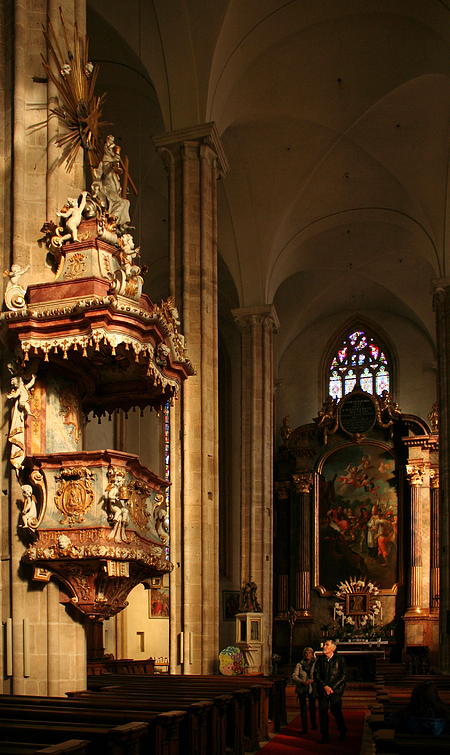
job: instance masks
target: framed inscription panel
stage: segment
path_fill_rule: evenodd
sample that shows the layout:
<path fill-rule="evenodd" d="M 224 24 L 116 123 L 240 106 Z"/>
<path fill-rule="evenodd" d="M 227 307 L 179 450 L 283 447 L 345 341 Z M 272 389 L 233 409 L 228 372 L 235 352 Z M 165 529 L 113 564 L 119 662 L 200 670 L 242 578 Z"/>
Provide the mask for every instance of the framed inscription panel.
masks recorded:
<path fill-rule="evenodd" d="M 395 592 L 401 579 L 400 568 L 402 561 L 400 557 L 399 516 L 401 506 L 399 478 L 400 470 L 391 448 L 378 443 L 361 443 L 344 445 L 330 452 L 323 458 L 316 477 L 315 496 L 316 505 L 315 528 L 315 586 L 323 593 L 332 593 L 339 582 L 348 580 L 356 576 L 374 580 L 382 591 Z M 365 609 L 348 605 L 348 613 L 356 613 Z"/>

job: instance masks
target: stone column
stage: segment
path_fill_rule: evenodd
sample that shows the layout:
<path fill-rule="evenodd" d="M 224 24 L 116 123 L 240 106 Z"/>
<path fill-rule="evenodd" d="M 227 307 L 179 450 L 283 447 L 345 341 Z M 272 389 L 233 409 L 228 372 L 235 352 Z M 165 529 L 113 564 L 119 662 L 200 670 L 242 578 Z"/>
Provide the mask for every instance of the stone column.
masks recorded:
<path fill-rule="evenodd" d="M 273 558 L 273 335 L 279 324 L 274 307 L 270 305 L 233 310 L 233 315 L 242 332 L 242 408 L 241 453 L 242 457 L 241 486 L 241 585 L 251 581 L 257 583 L 258 599 L 265 617 L 265 641 L 263 649 L 263 672 L 267 674 L 272 641 L 272 580 Z"/>
<path fill-rule="evenodd" d="M 439 553 L 439 474 L 438 470 L 432 469 L 430 473 L 431 499 L 431 536 L 430 559 L 430 610 L 432 614 L 439 614 L 440 594 L 440 576 Z"/>
<path fill-rule="evenodd" d="M 54 0 L 32 4 L 19 0 L 10 5 L 5 14 L 12 12 L 10 32 L 14 41 L 13 72 L 11 76 L 13 89 L 6 92 L 4 103 L 7 115 L 11 120 L 4 166 L 5 183 L 11 181 L 10 199 L 8 203 L 9 217 L 4 219 L 9 231 L 4 237 L 11 243 L 4 256 L 4 270 L 12 263 L 31 268 L 21 279 L 22 286 L 54 277 L 46 262 L 46 253 L 37 242 L 42 224 L 47 220 L 57 220 L 56 216 L 46 215 L 50 208 L 59 209 L 67 198 L 84 188 L 83 161 L 81 151 L 72 174 L 67 174 L 63 167 L 52 164 L 53 177 L 47 181 L 46 146 L 57 130 L 56 118 L 48 128 L 36 129 L 36 124 L 46 120 L 47 102 L 54 94 L 52 84 L 47 82 L 40 56 L 48 54 L 41 26 L 51 22 L 55 30 L 60 30 L 59 3 Z M 22 567 L 21 560 L 27 545 L 18 528 L 19 504 L 23 495 L 17 474 L 10 465 L 4 468 L 3 491 L 9 490 L 9 511 L 4 506 L 2 522 L 3 544 L 1 578 L 2 601 L 6 618 L 12 620 L 12 673 L 8 673 L 9 680 L 3 682 L 3 689 L 18 694 L 60 694 L 61 689 L 84 688 L 86 683 L 86 654 L 84 648 L 84 628 L 70 617 L 59 601 L 59 589 L 53 584 L 38 590 L 35 583 L 30 589 L 30 572 Z M 74 19 L 78 21 L 79 30 L 84 28 L 85 4 L 82 0 L 72 0 L 64 4 L 64 15 L 71 39 Z M 4 394 L 10 389 L 9 374 L 3 385 Z M 4 363 L 12 359 L 12 355 L 3 352 Z M 9 411 L 11 404 L 4 402 Z"/>
<path fill-rule="evenodd" d="M 439 629 L 440 667 L 444 673 L 450 673 L 450 528 L 449 523 L 450 443 L 450 404 L 449 400 L 450 382 L 450 279 L 441 279 L 434 282 L 434 308 L 436 319 L 437 361 L 438 368 L 437 373 L 439 428 L 439 466 L 440 494 L 439 515 L 440 523 L 439 527 L 440 551 L 440 625 Z"/>
<path fill-rule="evenodd" d="M 408 600 L 407 612 L 406 616 L 420 614 L 422 603 L 422 516 L 421 488 L 423 480 L 424 468 L 414 465 L 406 465 L 406 472 L 408 480 L 411 487 L 411 516 L 410 520 L 411 542 L 411 551 L 409 567 L 408 588 L 407 600 Z"/>
<path fill-rule="evenodd" d="M 171 671 L 187 674 L 212 673 L 217 670 L 219 646 L 218 483 L 218 366 L 217 283 L 217 179 L 226 173 L 228 166 L 215 125 L 211 123 L 155 137 L 154 141 L 167 165 L 169 173 L 170 255 L 170 293 L 179 312 L 189 356 L 197 373 L 185 383 L 182 396 L 171 411 L 171 461 L 174 484 L 171 491 L 171 560 L 176 564 L 171 579 Z"/>
<path fill-rule="evenodd" d="M 298 619 L 311 618 L 310 605 L 311 544 L 311 491 L 313 483 L 313 474 L 309 472 L 295 473 L 293 479 L 297 494 L 298 514 L 296 518 L 296 526 L 291 527 L 291 534 L 292 552 L 297 555 L 293 560 L 295 567 L 295 572 L 293 576 L 294 596 L 294 605 Z"/>

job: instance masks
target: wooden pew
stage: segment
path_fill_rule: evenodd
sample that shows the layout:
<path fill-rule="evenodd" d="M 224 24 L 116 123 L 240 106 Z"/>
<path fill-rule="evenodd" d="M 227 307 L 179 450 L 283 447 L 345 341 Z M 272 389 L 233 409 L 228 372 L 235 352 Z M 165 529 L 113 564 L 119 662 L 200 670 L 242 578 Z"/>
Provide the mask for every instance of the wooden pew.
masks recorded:
<path fill-rule="evenodd" d="M 151 690 L 141 680 L 135 685 L 129 682 L 121 686 L 106 684 L 106 678 L 102 678 L 103 685 L 96 685 L 101 691 L 67 692 L 69 698 L 74 701 L 81 701 L 85 704 L 102 708 L 106 705 L 111 706 L 119 699 L 126 709 L 131 705 L 136 716 L 142 707 L 146 709 L 150 707 L 157 710 L 167 710 L 172 708 L 175 699 L 177 707 L 188 712 L 204 696 L 203 705 L 207 704 L 211 707 L 207 712 L 206 743 L 206 752 L 210 755 L 225 755 L 227 746 L 239 755 L 243 755 L 245 748 L 245 698 L 250 694 L 244 690 L 238 690 L 233 694 L 226 695 L 177 687 L 172 685 L 171 689 Z M 201 750 L 193 749 L 195 754 Z"/>
<path fill-rule="evenodd" d="M 203 696 L 210 694 L 231 691 L 238 689 L 250 689 L 253 696 L 253 702 L 246 700 L 246 736 L 250 744 L 250 749 L 257 748 L 258 741 L 269 739 L 269 731 L 279 731 L 287 721 L 285 699 L 286 680 L 282 678 L 272 679 L 261 677 L 235 677 L 192 675 L 181 676 L 175 675 L 165 675 L 146 679 L 148 683 L 147 687 L 152 689 L 156 688 L 159 692 L 164 689 L 172 690 L 174 684 L 180 688 L 194 690 Z M 113 675 L 99 679 L 88 676 L 88 690 L 100 690 L 109 680 L 111 684 L 124 685 L 128 681 L 121 675 Z"/>
<path fill-rule="evenodd" d="M 423 753 L 448 753 L 450 749 L 450 736 L 446 735 L 442 735 L 433 737 L 408 734 L 396 734 L 394 729 L 381 729 L 373 733 L 373 738 L 376 750 L 376 753 L 382 753 L 385 755 L 391 755 L 394 753 L 397 755 L 423 755 Z"/>
<path fill-rule="evenodd" d="M 100 675 L 112 673 L 129 674 L 154 674 L 155 664 L 154 659 L 135 660 L 133 659 L 110 659 L 106 658 L 101 660 L 88 661 L 88 675 Z"/>
<path fill-rule="evenodd" d="M 273 682 L 252 683 L 252 678 L 247 676 L 245 686 L 241 679 L 235 682 L 225 677 L 188 675 L 184 676 L 168 675 L 161 677 L 141 677 L 133 679 L 120 675 L 106 675 L 102 677 L 88 677 L 88 687 L 91 692 L 103 690 L 107 687 L 115 686 L 131 695 L 137 694 L 142 697 L 145 693 L 151 705 L 153 699 L 164 700 L 166 695 L 171 702 L 175 693 L 178 706 L 181 696 L 192 695 L 204 698 L 212 698 L 227 691 L 237 698 L 234 727 L 236 734 L 234 744 L 229 744 L 234 748 L 239 747 L 239 732 L 236 728 L 236 721 L 240 729 L 239 719 L 242 703 L 242 695 L 244 700 L 244 751 L 258 750 L 261 740 L 268 737 L 268 700 L 267 691 L 273 688 Z"/>
<path fill-rule="evenodd" d="M 144 724 L 133 722 L 120 726 L 114 727 L 110 725 L 69 721 L 63 716 L 58 719 L 33 718 L 27 715 L 26 719 L 17 716 L 9 717 L 12 711 L 8 711 L 8 718 L 2 713 L 0 723 L 1 737 L 8 737 L 15 741 L 36 743 L 40 741 L 46 744 L 51 741 L 58 746 L 68 735 L 85 737 L 86 746 L 84 751 L 90 755 L 101 752 L 105 752 L 109 755 L 125 755 L 133 750 L 135 743 L 140 740 L 147 728 Z M 63 748 L 55 751 L 64 752 Z"/>
<path fill-rule="evenodd" d="M 69 740 L 56 744 L 47 745 L 43 743 L 25 743 L 17 741 L 6 741 L 0 740 L 0 755 L 85 755 L 87 751 L 88 742 L 84 740 Z"/>
<path fill-rule="evenodd" d="M 88 726 L 102 726 L 107 731 L 116 728 L 116 737 L 120 734 L 119 726 L 126 727 L 137 718 L 142 731 L 141 752 L 151 755 L 178 755 L 183 751 L 180 747 L 179 730 L 185 723 L 186 713 L 183 711 L 171 710 L 167 712 L 152 711 L 148 709 L 139 711 L 138 716 L 132 716 L 129 710 L 124 711 L 120 708 L 107 709 L 105 705 L 98 708 L 90 704 L 74 705 L 72 701 L 65 698 L 48 698 L 33 696 L 18 696 L 0 695 L 0 730 L 6 719 L 24 722 L 30 719 L 49 722 L 52 727 L 54 720 L 56 728 L 62 721 L 66 726 L 66 730 L 75 730 L 77 724 Z M 23 740 L 23 736 L 14 738 Z M 10 730 L 13 724 L 8 724 Z"/>

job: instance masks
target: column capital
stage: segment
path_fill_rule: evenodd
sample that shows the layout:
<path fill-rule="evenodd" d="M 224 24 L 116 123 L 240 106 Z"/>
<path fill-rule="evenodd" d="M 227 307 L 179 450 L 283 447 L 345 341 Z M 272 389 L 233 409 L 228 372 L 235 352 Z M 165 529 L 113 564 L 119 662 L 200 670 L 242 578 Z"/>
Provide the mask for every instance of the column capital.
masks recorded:
<path fill-rule="evenodd" d="M 310 472 L 303 472 L 301 473 L 297 473 L 292 476 L 292 478 L 298 493 L 310 493 L 313 482 L 313 474 Z"/>
<path fill-rule="evenodd" d="M 218 163 L 218 170 L 222 177 L 229 171 L 229 165 L 218 131 L 215 122 L 208 123 L 177 130 L 152 137 L 158 152 L 163 153 L 168 153 L 173 157 L 174 149 L 186 144 L 196 142 L 200 145 L 208 145 L 213 149 L 216 154 Z"/>
<path fill-rule="evenodd" d="M 431 489 L 439 489 L 439 470 L 434 468 L 433 468 L 431 469 L 430 470 L 430 485 Z"/>
<path fill-rule="evenodd" d="M 423 466 L 419 465 L 407 464 L 406 467 L 406 475 L 409 483 L 411 487 L 417 486 L 421 486 L 423 482 L 423 476 L 425 471 Z"/>
<path fill-rule="evenodd" d="M 245 330 L 253 325 L 267 325 L 271 326 L 274 332 L 277 332 L 280 324 L 274 305 L 270 304 L 271 305 L 263 305 L 252 307 L 235 309 L 231 310 L 233 316 L 236 323 L 241 330 Z"/>
<path fill-rule="evenodd" d="M 275 482 L 275 486 L 276 497 L 278 501 L 285 500 L 289 499 L 290 485 L 290 481 L 281 481 Z"/>

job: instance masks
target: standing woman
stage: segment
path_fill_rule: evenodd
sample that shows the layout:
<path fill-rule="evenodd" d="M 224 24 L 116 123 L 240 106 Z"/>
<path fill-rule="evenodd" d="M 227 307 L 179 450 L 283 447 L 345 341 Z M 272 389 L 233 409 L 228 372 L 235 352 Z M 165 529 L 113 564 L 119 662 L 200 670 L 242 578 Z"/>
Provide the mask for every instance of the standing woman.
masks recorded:
<path fill-rule="evenodd" d="M 303 651 L 303 658 L 301 662 L 296 665 L 292 678 L 296 686 L 296 692 L 299 702 L 301 711 L 302 729 L 300 734 L 306 734 L 308 730 L 307 712 L 308 706 L 310 715 L 311 729 L 317 729 L 316 720 L 316 702 L 313 684 L 313 674 L 315 663 L 314 649 L 310 647 L 305 647 Z"/>

